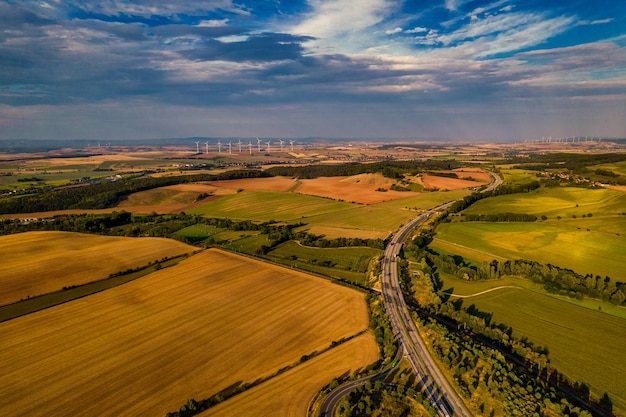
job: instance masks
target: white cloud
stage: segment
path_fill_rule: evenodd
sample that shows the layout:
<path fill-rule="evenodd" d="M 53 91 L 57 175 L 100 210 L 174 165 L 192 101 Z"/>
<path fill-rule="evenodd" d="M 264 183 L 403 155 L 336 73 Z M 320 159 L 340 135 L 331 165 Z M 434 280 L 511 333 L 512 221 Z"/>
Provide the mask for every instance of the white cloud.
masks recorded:
<path fill-rule="evenodd" d="M 228 25 L 229 19 L 223 19 L 219 20 L 203 20 L 199 22 L 198 26 L 203 27 L 223 27 Z"/>
<path fill-rule="evenodd" d="M 160 0 L 136 0 L 131 2 L 123 0 L 101 0 L 93 2 L 88 2 L 73 0 L 69 4 L 83 10 L 110 15 L 126 14 L 149 17 L 155 15 L 164 15 L 168 16 L 185 13 L 195 13 L 200 11 L 215 10 L 225 10 L 239 14 L 249 14 L 242 7 L 232 2 L 232 0 L 212 0 L 208 2 L 204 0 L 188 0 L 184 2 L 164 2 Z"/>
<path fill-rule="evenodd" d="M 432 53 L 439 56 L 462 58 L 483 58 L 498 54 L 512 52 L 540 44 L 550 38 L 569 29 L 575 21 L 574 17 L 560 16 L 550 19 L 538 13 L 511 13 L 500 15 L 489 15 L 484 18 L 473 20 L 466 25 L 452 32 L 440 34 L 431 30 L 427 35 L 417 39 L 419 43 L 425 45 L 444 45 L 444 48 L 433 50 Z"/>
<path fill-rule="evenodd" d="M 356 2 L 352 0 L 310 0 L 312 11 L 306 14 L 301 22 L 295 26 L 288 28 L 281 28 L 289 33 L 314 37 L 316 40 L 309 43 L 309 47 L 320 47 L 343 52 L 356 52 L 361 51 L 374 44 L 374 35 L 370 29 L 377 24 L 383 21 L 397 5 L 393 0 L 363 0 Z"/>
<path fill-rule="evenodd" d="M 395 28 L 385 31 L 385 34 L 390 35 L 399 33 L 403 32 L 403 29 L 400 27 L 395 27 Z"/>
<path fill-rule="evenodd" d="M 448 10 L 455 11 L 457 10 L 459 6 L 463 3 L 463 0 L 445 0 L 445 6 Z"/>
<path fill-rule="evenodd" d="M 408 30 L 405 31 L 405 33 L 410 34 L 421 33 L 430 31 L 429 30 L 429 29 L 425 27 L 415 27 L 415 28 Z"/>
<path fill-rule="evenodd" d="M 594 25 L 610 23 L 610 22 L 614 21 L 614 18 L 607 18 L 605 19 L 595 20 L 591 21 L 587 20 L 582 20 L 576 23 L 580 26 L 587 25 Z"/>

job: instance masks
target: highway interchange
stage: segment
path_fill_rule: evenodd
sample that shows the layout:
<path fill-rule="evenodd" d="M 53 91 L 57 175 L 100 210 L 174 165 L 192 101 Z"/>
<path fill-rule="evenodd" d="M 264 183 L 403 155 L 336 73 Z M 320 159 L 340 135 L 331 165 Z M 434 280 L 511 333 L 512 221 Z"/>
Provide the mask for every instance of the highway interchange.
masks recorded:
<path fill-rule="evenodd" d="M 455 416 L 464 417 L 472 416 L 461 399 L 445 377 L 430 355 L 410 315 L 410 311 L 403 297 L 398 275 L 397 260 L 404 242 L 412 230 L 424 222 L 433 215 L 450 207 L 455 202 L 449 202 L 423 213 L 402 227 L 395 235 L 384 251 L 381 279 L 381 290 L 393 330 L 398 340 L 398 357 L 406 357 L 424 387 L 424 393 L 439 415 L 449 417 Z M 389 370 L 389 368 L 378 374 L 362 378 L 339 387 L 331 393 L 322 406 L 320 416 L 330 417 L 334 415 L 335 408 L 341 399 L 356 387 L 383 377 Z M 502 181 L 498 175 L 491 173 L 492 181 L 483 191 L 491 191 L 498 187 Z"/>

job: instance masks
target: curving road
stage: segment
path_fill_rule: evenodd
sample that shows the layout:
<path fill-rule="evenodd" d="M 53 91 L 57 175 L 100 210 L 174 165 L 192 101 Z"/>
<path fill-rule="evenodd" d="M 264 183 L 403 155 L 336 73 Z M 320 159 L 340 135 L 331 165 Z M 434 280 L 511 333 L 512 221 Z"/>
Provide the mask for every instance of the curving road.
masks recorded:
<path fill-rule="evenodd" d="M 404 355 L 410 363 L 415 373 L 421 381 L 427 397 L 440 416 L 453 417 L 451 416 L 471 417 L 472 415 L 445 377 L 430 355 L 412 319 L 401 290 L 398 274 L 397 261 L 402 245 L 412 230 L 433 215 L 450 207 L 455 202 L 449 202 L 425 212 L 402 227 L 395 235 L 386 248 L 384 253 L 381 282 L 381 290 L 394 332 L 399 341 L 398 355 Z M 352 390 L 356 387 L 384 376 L 390 370 L 388 369 L 380 373 L 354 381 L 339 387 L 330 394 L 323 404 L 320 416 L 331 417 L 339 401 Z M 492 191 L 502 183 L 502 179 L 495 173 L 489 172 L 493 180 L 482 192 Z"/>

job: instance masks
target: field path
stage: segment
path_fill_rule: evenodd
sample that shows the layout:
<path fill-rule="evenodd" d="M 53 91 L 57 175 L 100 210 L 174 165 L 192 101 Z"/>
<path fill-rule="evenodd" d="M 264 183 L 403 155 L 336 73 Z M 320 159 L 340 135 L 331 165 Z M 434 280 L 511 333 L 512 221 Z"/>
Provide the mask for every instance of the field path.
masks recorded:
<path fill-rule="evenodd" d="M 502 289 L 511 288 L 520 289 L 524 289 L 523 287 L 511 285 L 507 285 L 505 286 L 501 286 L 482 291 L 474 294 L 466 295 L 462 295 L 444 292 L 444 294 L 448 295 L 452 297 L 461 298 L 469 298 L 482 295 L 491 292 Z"/>
<path fill-rule="evenodd" d="M 501 259 L 505 260 L 508 258 L 488 252 L 483 251 L 467 246 L 439 238 L 435 237 L 434 240 L 450 245 L 452 245 L 458 247 L 475 252 L 479 253 L 493 257 L 495 259 Z"/>

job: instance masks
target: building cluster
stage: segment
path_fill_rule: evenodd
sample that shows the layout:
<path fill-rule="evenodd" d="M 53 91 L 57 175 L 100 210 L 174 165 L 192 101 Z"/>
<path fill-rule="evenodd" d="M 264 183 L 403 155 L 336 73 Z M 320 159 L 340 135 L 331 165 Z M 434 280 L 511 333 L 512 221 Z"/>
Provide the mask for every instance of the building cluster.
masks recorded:
<path fill-rule="evenodd" d="M 566 182 L 584 185 L 596 187 L 605 187 L 609 185 L 606 184 L 586 178 L 582 176 L 565 172 L 549 172 L 547 171 L 543 173 L 545 177 L 562 182 Z"/>

